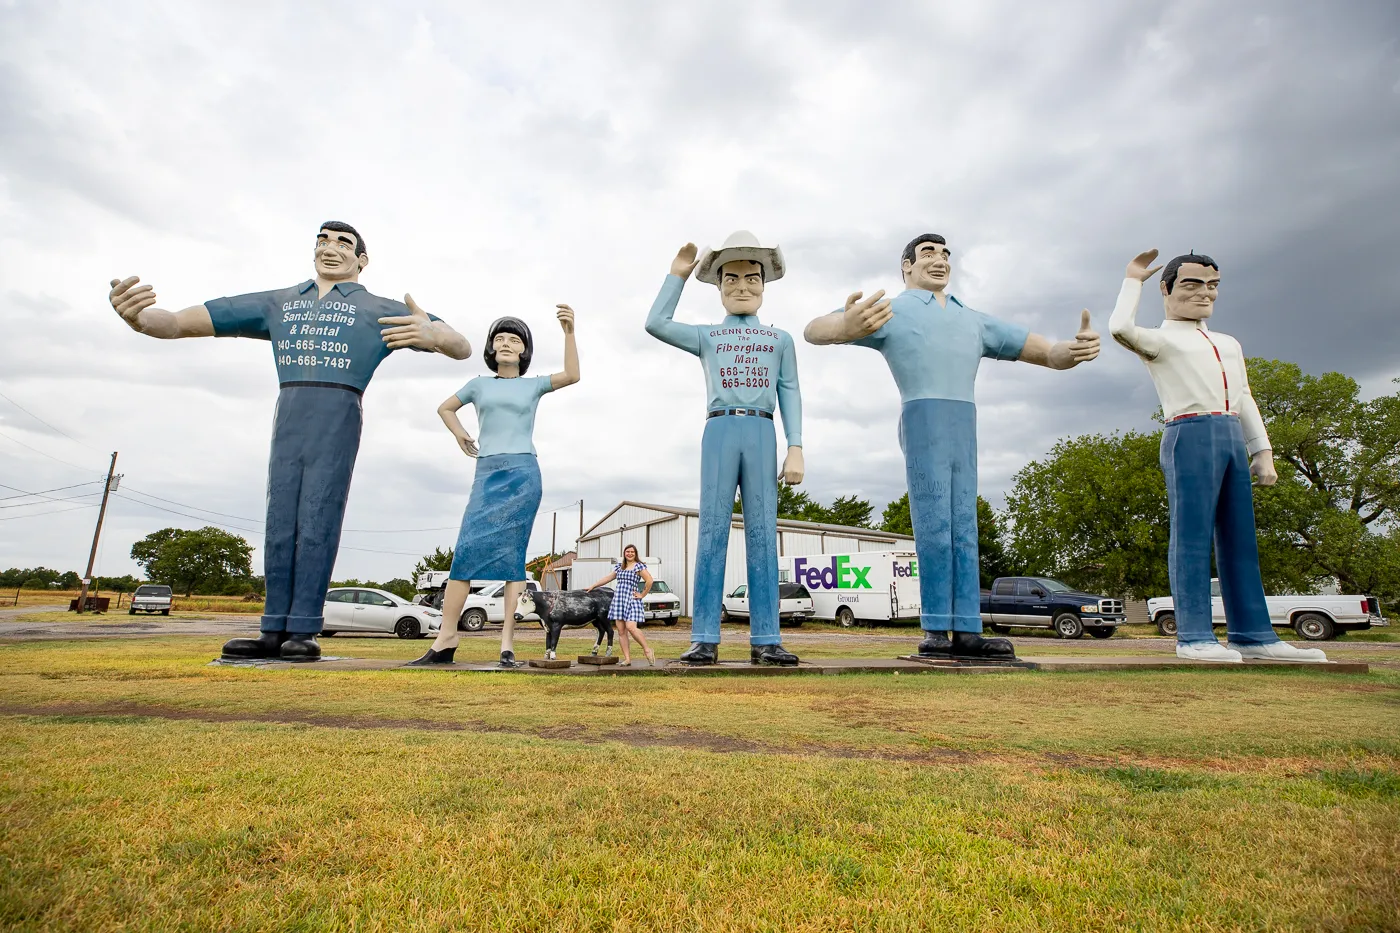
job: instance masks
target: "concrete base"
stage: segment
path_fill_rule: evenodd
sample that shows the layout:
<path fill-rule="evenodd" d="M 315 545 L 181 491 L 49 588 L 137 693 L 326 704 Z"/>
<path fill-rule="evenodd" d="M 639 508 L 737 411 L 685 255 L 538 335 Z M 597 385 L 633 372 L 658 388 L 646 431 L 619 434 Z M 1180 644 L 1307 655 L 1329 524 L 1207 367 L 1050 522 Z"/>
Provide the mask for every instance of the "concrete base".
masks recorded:
<path fill-rule="evenodd" d="M 528 667 L 535 668 L 553 670 L 568 669 L 574 663 L 566 659 L 559 659 L 528 659 Z"/>
<path fill-rule="evenodd" d="M 576 657 L 580 664 L 599 666 L 616 665 L 620 659 L 616 656 L 588 655 L 581 655 Z"/>
<path fill-rule="evenodd" d="M 807 674 L 836 675 L 848 673 L 925 673 L 960 674 L 1011 673 L 1020 671 L 1063 672 L 1103 672 L 1188 670 L 1234 671 L 1282 667 L 1336 674 L 1364 674 L 1370 670 L 1366 662 L 1307 663 L 1275 661 L 1247 661 L 1239 665 L 1182 660 L 1171 656 L 1066 657 L 1046 656 L 1021 658 L 1014 662 L 974 662 L 904 656 L 896 658 L 845 658 L 806 660 L 794 667 L 755 665 L 743 660 L 725 661 L 715 665 L 693 666 L 674 660 L 660 660 L 657 668 L 638 661 L 631 667 L 618 667 L 615 658 L 610 661 L 593 660 L 575 665 L 565 660 L 546 662 L 541 659 L 513 669 L 519 673 L 543 675 L 560 674 L 571 676 L 632 676 L 654 674 L 709 676 L 719 675 L 768 676 Z M 370 670 L 512 672 L 491 661 L 410 667 L 404 661 L 324 657 L 315 662 L 291 662 L 278 659 L 216 660 L 211 664 L 269 669 L 315 666 L 321 670 L 355 671 Z"/>
<path fill-rule="evenodd" d="M 319 658 L 291 660 L 276 658 L 232 658 L 220 657 L 211 662 L 211 665 L 256 667 L 274 664 L 290 666 L 295 665 L 299 666 L 311 664 L 320 664 L 334 662 L 352 661 L 356 659 L 345 657 L 324 655 Z"/>

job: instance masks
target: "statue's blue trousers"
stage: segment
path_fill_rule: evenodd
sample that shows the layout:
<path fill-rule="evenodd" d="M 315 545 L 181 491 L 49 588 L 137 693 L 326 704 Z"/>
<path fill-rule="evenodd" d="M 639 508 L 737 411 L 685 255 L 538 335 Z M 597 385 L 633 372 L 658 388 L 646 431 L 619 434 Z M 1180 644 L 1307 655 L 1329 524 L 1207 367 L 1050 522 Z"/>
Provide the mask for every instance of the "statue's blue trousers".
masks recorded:
<path fill-rule="evenodd" d="M 910 400 L 903 405 L 899 428 L 900 444 L 904 454 L 921 594 L 921 628 L 929 632 L 981 632 L 977 510 L 977 449 L 975 404 L 966 401 L 927 398 Z"/>
<path fill-rule="evenodd" d="M 360 440 L 362 420 L 361 397 L 355 390 L 323 384 L 288 383 L 282 387 L 276 407 L 267 486 L 267 512 L 264 557 L 266 600 L 260 628 L 265 632 L 317 634 L 322 630 L 324 603 L 336 557 L 352 473 Z"/>
<path fill-rule="evenodd" d="M 1199 415 L 1172 421 L 1164 430 L 1160 450 L 1160 463 L 1166 478 L 1170 513 L 1169 576 L 1180 644 L 1212 641 L 1211 558 L 1212 538 L 1230 642 L 1248 645 L 1269 644 L 1279 640 L 1270 623 L 1260 572 L 1248 453 L 1239 417 L 1231 415 Z"/>
<path fill-rule="evenodd" d="M 729 538 L 736 487 L 742 494 L 750 619 L 750 641 L 752 645 L 779 644 L 777 561 L 777 471 L 775 426 L 772 420 L 755 416 L 722 415 L 706 420 L 701 450 L 701 496 L 692 621 L 692 642 L 720 643 L 720 621 Z"/>

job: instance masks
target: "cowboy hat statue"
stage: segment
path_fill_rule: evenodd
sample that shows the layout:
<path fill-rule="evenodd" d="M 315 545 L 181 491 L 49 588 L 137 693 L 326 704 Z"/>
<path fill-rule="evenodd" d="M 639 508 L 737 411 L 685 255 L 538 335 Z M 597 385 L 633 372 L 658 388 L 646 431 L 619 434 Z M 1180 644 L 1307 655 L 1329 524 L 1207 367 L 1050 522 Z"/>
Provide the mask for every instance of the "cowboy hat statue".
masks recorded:
<path fill-rule="evenodd" d="M 794 342 L 790 334 L 757 320 L 766 284 L 781 278 L 786 271 L 781 248 L 762 246 L 752 232 L 737 231 L 717 250 L 706 249 L 697 261 L 696 245 L 688 242 L 679 250 L 645 323 L 648 334 L 699 358 L 707 386 L 707 413 L 701 448 L 700 525 L 696 558 L 692 644 L 679 660 L 694 665 L 717 664 L 726 561 L 736 488 L 742 499 L 750 611 L 751 662 L 755 664 L 796 666 L 799 658 L 782 647 L 780 638 L 777 557 L 777 481 L 800 484 L 804 473 L 801 431 L 801 402 Z M 727 316 L 714 325 L 682 324 L 673 319 L 684 285 L 693 271 L 700 281 L 717 286 Z M 775 409 L 780 411 L 788 447 L 780 473 L 777 463 Z"/>

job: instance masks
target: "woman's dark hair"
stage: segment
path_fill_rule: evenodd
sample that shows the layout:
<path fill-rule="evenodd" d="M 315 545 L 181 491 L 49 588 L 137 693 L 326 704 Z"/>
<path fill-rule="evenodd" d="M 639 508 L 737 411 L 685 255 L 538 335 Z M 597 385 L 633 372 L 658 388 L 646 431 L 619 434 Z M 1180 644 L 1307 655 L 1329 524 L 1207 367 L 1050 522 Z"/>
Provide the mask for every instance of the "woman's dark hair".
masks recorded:
<path fill-rule="evenodd" d="M 627 544 L 623 549 L 618 564 L 619 569 L 627 569 L 626 559 L 626 554 L 628 550 L 632 550 L 637 556 L 633 563 L 636 564 L 641 564 L 638 548 L 633 544 Z"/>
<path fill-rule="evenodd" d="M 1175 257 L 1166 264 L 1162 274 L 1162 281 L 1166 287 L 1167 295 L 1172 293 L 1180 268 L 1183 264 L 1198 264 L 1212 268 L 1219 272 L 1219 268 L 1215 260 L 1208 256 L 1192 252 L 1187 254 Z"/>
<path fill-rule="evenodd" d="M 346 223 L 332 220 L 322 224 L 318 230 L 328 230 L 336 232 L 348 233 L 354 236 L 356 240 L 355 255 L 360 256 L 366 254 L 366 249 L 363 238 L 359 232 L 352 226 Z"/>
<path fill-rule="evenodd" d="M 524 344 L 519 363 L 519 373 L 522 377 L 527 371 L 533 355 L 533 342 L 530 330 L 527 324 L 518 318 L 508 316 L 500 318 L 493 322 L 488 330 L 485 349 L 483 354 L 485 363 L 492 372 L 497 372 L 498 368 L 494 346 L 494 337 L 501 333 L 513 334 L 521 339 Z"/>

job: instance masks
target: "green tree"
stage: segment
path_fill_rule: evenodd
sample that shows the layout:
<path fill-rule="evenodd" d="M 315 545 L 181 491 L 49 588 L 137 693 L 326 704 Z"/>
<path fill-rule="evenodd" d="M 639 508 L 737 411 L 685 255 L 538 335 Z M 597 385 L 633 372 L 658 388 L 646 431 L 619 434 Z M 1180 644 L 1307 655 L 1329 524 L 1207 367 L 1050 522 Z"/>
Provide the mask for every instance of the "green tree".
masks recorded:
<path fill-rule="evenodd" d="M 1057 577 L 1088 591 L 1139 598 L 1169 593 L 1166 557 L 1169 529 L 1165 482 L 1158 463 L 1160 432 L 1127 434 L 1083 436 L 1060 441 L 1043 460 L 1030 462 L 1015 476 L 1013 489 L 1007 498 L 1008 542 L 1011 562 L 1030 573 Z"/>
<path fill-rule="evenodd" d="M 1340 373 L 1308 376 L 1296 364 L 1262 359 L 1248 360 L 1251 387 L 1268 429 L 1280 481 L 1275 486 L 1255 488 L 1255 504 L 1260 533 L 1261 568 L 1293 589 L 1306 592 L 1330 577 L 1346 592 L 1376 595 L 1388 601 L 1400 599 L 1400 436 L 1400 392 L 1363 402 L 1356 381 Z"/>
<path fill-rule="evenodd" d="M 852 495 L 837 497 L 829 508 L 825 509 L 825 521 L 831 524 L 866 528 L 873 527 L 870 523 L 873 508 L 870 502 Z"/>
<path fill-rule="evenodd" d="M 413 583 L 403 578 L 395 578 L 386 582 L 380 588 L 392 593 L 406 600 L 412 600 L 416 593 L 415 588 Z"/>
<path fill-rule="evenodd" d="M 988 588 L 996 577 L 1015 575 L 1014 564 L 1006 548 L 1004 522 L 987 501 L 979 495 L 977 501 L 979 560 L 979 574 L 982 588 Z M 889 503 L 884 509 L 880 528 L 890 532 L 909 535 L 914 534 L 907 491 L 900 498 Z"/>
<path fill-rule="evenodd" d="M 252 546 L 242 537 L 212 526 L 194 530 L 166 528 L 151 534 L 132 546 L 131 557 L 141 566 L 150 580 L 165 583 L 183 591 L 187 597 L 197 589 L 220 591 L 232 580 L 251 578 Z"/>
<path fill-rule="evenodd" d="M 420 574 L 431 571 L 447 571 L 451 569 L 454 556 L 454 547 L 443 548 L 435 546 L 434 553 L 425 556 L 416 563 L 411 574 L 411 579 L 416 582 Z"/>

